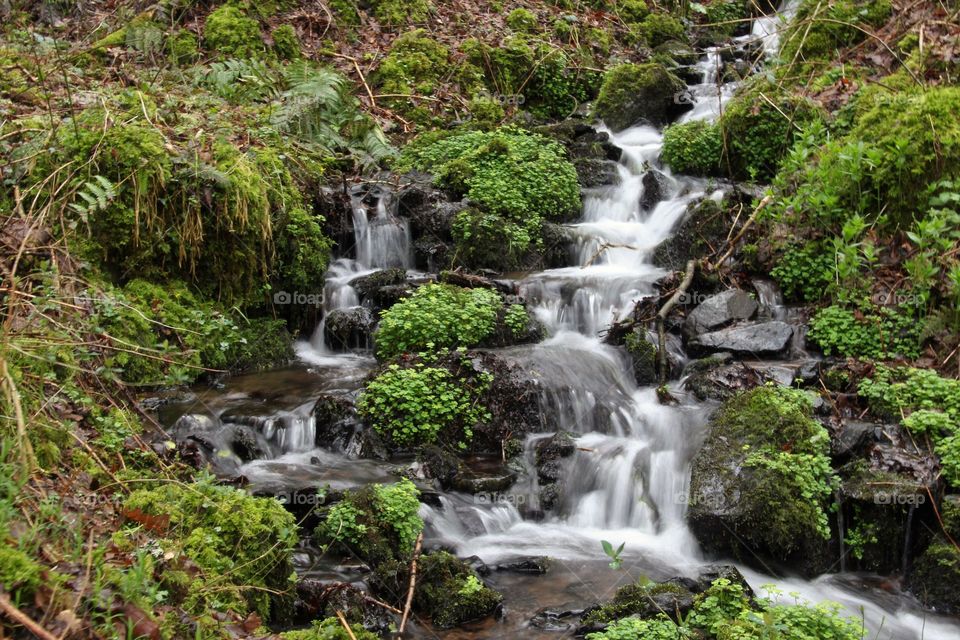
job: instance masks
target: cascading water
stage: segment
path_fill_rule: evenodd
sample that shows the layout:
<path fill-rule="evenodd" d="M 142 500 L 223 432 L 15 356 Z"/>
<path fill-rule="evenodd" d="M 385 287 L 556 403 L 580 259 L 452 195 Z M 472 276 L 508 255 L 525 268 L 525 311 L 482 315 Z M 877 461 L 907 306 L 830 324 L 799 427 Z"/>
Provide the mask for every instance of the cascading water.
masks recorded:
<path fill-rule="evenodd" d="M 539 344 L 498 349 L 496 354 L 529 374 L 540 386 L 541 433 L 528 434 L 517 467 L 518 482 L 501 495 L 443 492 L 420 509 L 427 524 L 425 545 L 451 547 L 462 557 L 477 556 L 490 566 L 516 558 L 549 556 L 554 564 L 549 577 L 494 573 L 488 579 L 506 596 L 507 618 L 473 628 L 433 633 L 446 638 L 553 638 L 557 633 L 531 628 L 530 619 L 541 608 L 575 609 L 610 598 L 617 586 L 644 575 L 656 579 L 695 574 L 706 562 L 685 522 L 691 462 L 701 443 L 709 407 L 688 401 L 678 406 L 661 405 L 654 388 L 638 388 L 624 353 L 601 342 L 602 331 L 631 311 L 636 301 L 654 293 L 653 285 L 664 273 L 649 260 L 654 248 L 668 237 L 690 204 L 699 198 L 720 198 L 707 181 L 674 174 L 659 162 L 663 133 L 653 127 L 639 126 L 609 135 L 622 152 L 618 184 L 585 192 L 581 221 L 568 226 L 577 265 L 527 275 L 520 283 L 521 292 L 551 335 Z M 325 483 L 337 488 L 389 479 L 391 473 L 383 464 L 313 447 L 309 398 L 321 394 L 353 395 L 375 364 L 368 352 L 336 352 L 324 345 L 322 322 L 310 343 L 298 344 L 298 352 L 312 376 L 283 381 L 288 388 L 300 385 L 298 400 L 285 401 L 281 422 L 260 428 L 274 458 L 244 463 L 238 470 L 258 488 L 314 487 Z M 336 260 L 329 270 L 323 298 L 324 321 L 332 311 L 355 308 L 360 302 L 351 282 L 378 269 L 413 265 L 408 223 L 396 215 L 390 193 L 358 192 L 353 199 L 355 251 Z M 843 603 L 855 617 L 861 609 L 875 639 L 956 639 L 958 625 L 919 612 L 905 597 L 886 593 L 855 575 L 824 576 L 814 581 L 776 579 L 742 568 L 753 587 L 773 582 L 814 602 L 827 599 Z M 736 83 L 721 83 L 722 52 L 711 48 L 697 65 L 702 82 L 689 88 L 693 105 L 681 120 L 715 120 L 734 91 Z M 546 517 L 536 463 L 539 449 L 559 432 L 573 438 L 573 452 L 563 460 L 563 488 Z M 776 51 L 779 16 L 757 18 L 752 35 L 768 53 Z M 248 389 L 224 395 L 211 410 L 219 416 L 260 399 L 256 391 Z M 623 572 L 610 570 L 599 541 L 624 542 Z M 786 314 L 773 289 L 758 285 L 767 313 Z M 661 195 L 652 207 L 646 191 L 654 182 Z M 309 563 L 297 570 L 309 575 L 315 568 Z M 781 16 L 796 10 L 793 2 L 781 11 Z"/>

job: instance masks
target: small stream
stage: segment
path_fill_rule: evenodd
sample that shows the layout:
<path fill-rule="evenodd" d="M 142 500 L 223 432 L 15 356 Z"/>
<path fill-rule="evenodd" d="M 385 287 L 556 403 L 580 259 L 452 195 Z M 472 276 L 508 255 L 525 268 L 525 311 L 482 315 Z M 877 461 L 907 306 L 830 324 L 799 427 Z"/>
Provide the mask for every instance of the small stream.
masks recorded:
<path fill-rule="evenodd" d="M 460 557 L 476 556 L 491 567 L 530 557 L 550 557 L 551 569 L 545 576 L 493 570 L 485 579 L 505 596 L 504 616 L 445 632 L 414 628 L 414 636 L 452 639 L 556 638 L 578 626 L 574 612 L 612 597 L 617 587 L 645 576 L 655 580 L 693 574 L 714 559 L 704 557 L 684 521 L 691 462 L 702 441 L 710 408 L 674 386 L 679 406 L 661 405 L 653 387 L 637 387 L 624 352 L 601 342 L 599 334 L 629 312 L 638 299 L 654 293 L 653 284 L 665 273 L 649 262 L 653 249 L 668 236 L 693 200 L 723 197 L 705 180 L 675 174 L 659 162 L 663 132 L 641 125 L 609 136 L 623 152 L 617 185 L 585 191 L 582 218 L 571 226 L 571 265 L 527 275 L 519 283 L 520 292 L 547 328 L 549 337 L 538 344 L 499 349 L 495 352 L 539 382 L 543 432 L 527 435 L 523 464 L 532 469 L 536 444 L 559 430 L 575 434 L 576 452 L 568 461 L 566 487 L 559 505 L 543 518 L 535 472 L 496 497 L 447 492 L 421 507 L 427 525 L 425 546 L 453 548 Z M 264 459 L 231 461 L 254 489 L 272 492 L 325 485 L 340 489 L 395 478 L 396 466 L 316 448 L 311 406 L 320 393 L 353 397 L 376 364 L 369 351 L 337 352 L 324 344 L 322 322 L 310 342 L 297 344 L 299 362 L 291 368 L 230 379 L 225 389 L 198 391 L 191 406 L 171 407 L 170 423 L 180 414 L 202 412 L 224 425 L 239 416 L 253 424 Z M 882 577 L 847 573 L 826 575 L 812 581 L 768 576 L 740 567 L 754 589 L 770 582 L 812 601 L 832 600 L 842 603 L 856 619 L 862 614 L 873 638 L 942 640 L 960 638 L 960 623 L 923 612 L 911 597 L 901 594 Z M 388 193 L 372 204 L 358 196 L 354 203 L 356 256 L 338 258 L 330 268 L 324 297 L 325 313 L 360 304 L 350 281 L 384 267 L 412 267 L 410 227 L 396 216 Z M 714 120 L 737 86 L 733 83 L 718 86 L 720 54 L 711 48 L 697 66 L 703 81 L 690 88 L 695 102 L 682 120 Z M 306 546 L 297 558 L 299 574 L 353 581 L 361 580 L 358 567 L 342 566 Z M 664 198 L 650 210 L 642 210 L 643 178 L 648 171 L 661 172 Z M 749 38 L 761 38 L 766 52 L 776 51 L 777 17 L 758 18 Z M 771 317 L 788 318 L 773 288 L 760 286 L 760 302 Z M 611 570 L 599 541 L 625 542 L 622 570 Z M 795 11 L 792 3 L 780 15 Z"/>

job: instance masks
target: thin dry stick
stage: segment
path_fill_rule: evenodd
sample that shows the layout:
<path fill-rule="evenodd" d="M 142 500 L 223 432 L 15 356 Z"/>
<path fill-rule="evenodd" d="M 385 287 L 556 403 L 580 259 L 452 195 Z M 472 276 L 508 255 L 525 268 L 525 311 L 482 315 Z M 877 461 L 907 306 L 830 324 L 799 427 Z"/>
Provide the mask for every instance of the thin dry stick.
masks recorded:
<path fill-rule="evenodd" d="M 635 246 L 626 244 L 603 242 L 593 255 L 581 268 L 586 268 L 592 265 L 595 260 L 600 257 L 600 255 L 608 249 L 615 248 L 620 248 L 632 250 L 639 250 L 639 248 Z"/>
<path fill-rule="evenodd" d="M 0 374 L 6 395 L 14 410 L 16 418 L 21 460 L 24 472 L 28 475 L 32 473 L 36 465 L 36 458 L 26 428 L 26 424 L 20 395 L 15 383 L 8 370 L 7 363 L 5 357 L 0 357 Z"/>
<path fill-rule="evenodd" d="M 665 384 L 667 380 L 668 362 L 668 358 L 666 354 L 666 343 L 665 320 L 669 313 L 685 293 L 692 283 L 697 264 L 697 260 L 691 260 L 687 262 L 685 276 L 681 284 L 667 302 L 662 306 L 657 315 L 656 323 L 658 334 L 659 359 L 660 369 L 659 375 L 661 384 Z"/>
<path fill-rule="evenodd" d="M 727 251 L 713 264 L 714 268 L 718 267 L 726 261 L 732 253 L 739 241 L 756 219 L 757 215 L 772 201 L 772 196 L 766 195 L 762 200 L 735 237 L 729 244 Z"/>
<path fill-rule="evenodd" d="M 377 105 L 374 94 L 366 80 L 356 58 L 348 55 L 336 53 L 330 53 L 335 57 L 346 59 L 351 61 L 364 87 L 371 102 L 371 106 L 376 109 Z"/>
<path fill-rule="evenodd" d="M 398 637 L 402 636 L 409 616 L 411 611 L 416 582 L 417 566 L 423 539 L 423 532 L 421 531 L 417 538 L 411 563 L 409 587 L 398 633 Z"/>
<path fill-rule="evenodd" d="M 0 593 L 0 610 L 10 619 L 26 628 L 29 632 L 42 640 L 59 640 L 58 638 L 47 631 L 31 618 L 14 606 L 5 593 Z"/>
<path fill-rule="evenodd" d="M 357 640 L 353 632 L 344 615 L 341 611 L 337 610 L 336 615 L 341 624 L 346 631 L 349 636 L 352 640 Z"/>

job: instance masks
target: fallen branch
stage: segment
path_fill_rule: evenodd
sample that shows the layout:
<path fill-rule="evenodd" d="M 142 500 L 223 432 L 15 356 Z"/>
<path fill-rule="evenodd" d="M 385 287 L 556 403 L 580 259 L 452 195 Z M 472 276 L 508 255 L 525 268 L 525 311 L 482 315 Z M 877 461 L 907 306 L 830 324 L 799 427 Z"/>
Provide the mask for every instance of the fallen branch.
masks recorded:
<path fill-rule="evenodd" d="M 6 593 L 0 593 L 0 609 L 8 618 L 24 627 L 31 633 L 42 640 L 58 640 L 58 638 L 47 631 L 32 619 L 13 605 Z"/>
<path fill-rule="evenodd" d="M 352 640 L 357 640 L 356 637 L 346 619 L 344 615 L 341 611 L 337 610 L 335 613 L 338 619 L 343 627 L 346 631 L 349 636 Z"/>
<path fill-rule="evenodd" d="M 727 250 L 718 260 L 714 262 L 712 266 L 704 265 L 714 270 L 724 263 L 730 256 L 740 240 L 749 228 L 755 221 L 758 215 L 772 200 L 772 196 L 766 195 L 761 201 L 735 237 L 729 243 Z"/>
<path fill-rule="evenodd" d="M 626 244 L 603 242 L 592 256 L 581 268 L 585 268 L 591 266 L 594 261 L 606 250 L 612 248 L 620 248 L 632 250 L 640 250 L 638 247 Z"/>
<path fill-rule="evenodd" d="M 665 385 L 668 375 L 668 359 L 666 355 L 666 343 L 665 320 L 670 312 L 680 300 L 692 283 L 697 264 L 697 260 L 690 260 L 687 264 L 684 278 L 679 287 L 661 308 L 657 315 L 656 322 L 658 334 L 658 343 L 659 373 L 660 383 Z"/>
<path fill-rule="evenodd" d="M 413 598 L 416 584 L 417 566 L 423 540 L 422 530 L 416 540 L 413 556 L 411 562 L 409 585 L 404 608 L 398 632 L 398 637 L 402 636 L 411 611 Z"/>

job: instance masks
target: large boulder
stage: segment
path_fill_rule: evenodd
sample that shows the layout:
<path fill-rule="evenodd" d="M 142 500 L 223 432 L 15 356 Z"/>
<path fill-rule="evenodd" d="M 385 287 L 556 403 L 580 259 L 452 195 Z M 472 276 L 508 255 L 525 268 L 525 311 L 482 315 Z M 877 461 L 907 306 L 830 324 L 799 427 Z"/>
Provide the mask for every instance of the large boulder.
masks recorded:
<path fill-rule="evenodd" d="M 784 353 L 790 345 L 793 334 L 793 326 L 779 321 L 773 321 L 732 327 L 699 335 L 688 343 L 689 350 L 696 355 L 724 351 L 739 354 L 761 356 L 773 356 Z"/>
<path fill-rule="evenodd" d="M 576 170 L 581 188 L 592 188 L 619 183 L 618 163 L 623 151 L 611 142 L 608 133 L 597 130 L 579 117 L 571 117 L 559 123 L 540 127 L 536 131 L 553 138 L 565 146 L 568 155 Z"/>
<path fill-rule="evenodd" d="M 824 427 L 811 417 L 813 402 L 804 392 L 782 387 L 762 386 L 740 394 L 724 403 L 710 421 L 708 436 L 693 462 L 689 495 L 688 519 L 691 529 L 706 551 L 731 556 L 749 564 L 783 566 L 807 575 L 814 575 L 827 569 L 838 557 L 828 544 L 829 522 L 826 509 L 832 494 L 829 475 L 829 437 Z"/>
<path fill-rule="evenodd" d="M 681 98 L 686 90 L 686 85 L 659 63 L 650 62 L 642 64 L 627 63 L 616 66 L 607 72 L 595 104 L 594 115 L 616 132 L 641 123 L 656 126 L 665 125 L 692 106 L 689 101 Z"/>
<path fill-rule="evenodd" d="M 670 185 L 670 178 L 663 173 L 654 169 L 651 169 L 644 174 L 642 181 L 643 190 L 640 197 L 640 205 L 641 211 L 648 212 L 652 210 L 658 203 L 665 199 Z"/>
<path fill-rule="evenodd" d="M 727 326 L 737 321 L 751 319 L 757 311 L 759 305 L 753 296 L 739 289 L 729 289 L 708 298 L 701 303 L 687 316 L 684 329 L 688 336 L 695 336 Z"/>

